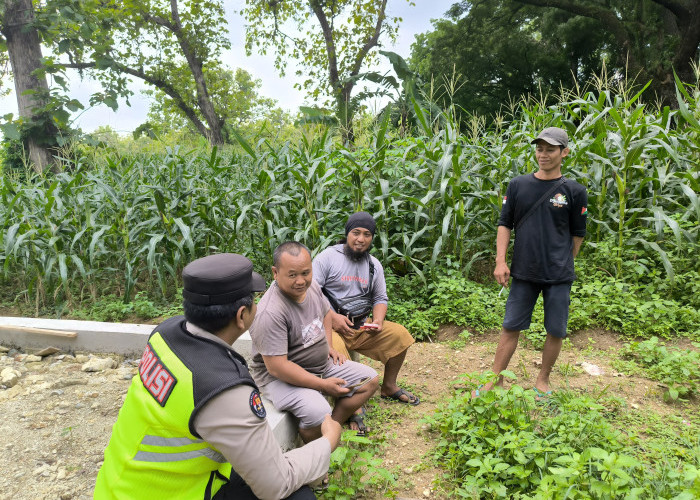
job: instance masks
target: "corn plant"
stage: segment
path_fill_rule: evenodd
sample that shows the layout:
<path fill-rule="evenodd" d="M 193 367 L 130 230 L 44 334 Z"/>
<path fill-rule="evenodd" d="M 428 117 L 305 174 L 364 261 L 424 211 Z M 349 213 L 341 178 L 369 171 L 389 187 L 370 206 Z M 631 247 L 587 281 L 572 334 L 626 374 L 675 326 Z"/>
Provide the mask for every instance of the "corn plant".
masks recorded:
<path fill-rule="evenodd" d="M 374 213 L 378 226 L 373 250 L 386 266 L 398 274 L 425 276 L 448 256 L 464 271 L 493 255 L 497 222 L 505 187 L 514 176 L 536 171 L 531 140 L 543 127 L 554 125 L 568 129 L 572 152 L 564 165 L 564 174 L 584 184 L 589 192 L 589 233 L 583 254 L 599 245 L 609 250 L 615 261 L 607 271 L 621 279 L 629 260 L 658 263 L 672 283 L 677 271 L 700 273 L 699 265 L 683 256 L 697 254 L 700 216 L 700 92 L 697 85 L 678 84 L 679 110 L 659 109 L 641 102 L 640 94 L 602 85 L 587 92 L 565 93 L 554 107 L 528 98 L 511 106 L 489 129 L 477 116 L 459 124 L 456 110 L 424 109 L 419 101 L 412 100 L 416 126 L 412 137 L 390 130 L 388 112 L 377 122 L 366 147 L 346 148 L 326 130 L 318 129 L 293 143 L 272 144 L 264 139 L 252 144 L 239 135 L 237 148 L 185 151 L 173 146 L 158 154 L 107 154 L 75 159 L 59 175 L 5 174 L 0 181 L 0 256 L 2 264 L 1 288 L 40 311 L 45 306 L 60 307 L 112 293 L 128 303 L 140 290 L 169 301 L 174 299 L 182 266 L 193 259 L 213 252 L 234 251 L 249 255 L 259 269 L 267 270 L 274 246 L 288 239 L 301 240 L 317 253 L 343 235 L 344 222 L 351 212 L 362 209 Z M 678 270 L 675 261 L 692 268 Z"/>

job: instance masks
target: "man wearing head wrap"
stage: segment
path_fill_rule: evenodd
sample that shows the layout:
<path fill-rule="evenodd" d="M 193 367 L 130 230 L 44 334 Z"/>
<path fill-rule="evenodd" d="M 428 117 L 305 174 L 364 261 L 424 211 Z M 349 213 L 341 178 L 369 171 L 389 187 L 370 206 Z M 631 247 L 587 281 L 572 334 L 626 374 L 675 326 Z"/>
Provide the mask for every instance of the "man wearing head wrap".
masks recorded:
<path fill-rule="evenodd" d="M 415 342 L 409 332 L 401 325 L 386 320 L 388 299 L 382 264 L 369 253 L 376 229 L 376 222 L 368 212 L 356 212 L 349 217 L 345 226 L 346 240 L 323 251 L 313 260 L 313 277 L 320 284 L 333 306 L 334 347 L 347 355 L 349 349 L 384 363 L 384 374 L 381 389 L 381 398 L 416 406 L 420 401 L 417 396 L 398 386 L 397 378 L 409 346 Z M 344 302 L 349 302 L 349 310 L 343 307 Z M 363 301 L 368 303 L 362 308 Z"/>
<path fill-rule="evenodd" d="M 249 328 L 256 314 L 253 292 L 265 290 L 265 282 L 246 257 L 235 254 L 218 254 L 195 260 L 183 269 L 184 316 L 169 318 L 153 330 L 114 427 L 96 483 L 94 495 L 96 499 L 136 499 L 174 498 L 228 500 L 281 499 L 308 500 L 316 497 L 307 485 L 327 474 L 331 453 L 338 445 L 341 427 L 327 414 L 321 428 L 322 437 L 290 452 L 283 454 L 266 419 L 266 412 L 257 387 L 247 368 L 246 361 L 231 346 Z"/>

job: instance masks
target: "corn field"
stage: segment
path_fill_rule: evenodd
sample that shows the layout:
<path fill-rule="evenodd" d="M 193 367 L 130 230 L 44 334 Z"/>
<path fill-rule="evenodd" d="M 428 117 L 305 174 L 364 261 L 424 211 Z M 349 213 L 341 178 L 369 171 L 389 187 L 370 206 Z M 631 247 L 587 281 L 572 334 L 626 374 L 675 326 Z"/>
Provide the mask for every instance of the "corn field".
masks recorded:
<path fill-rule="evenodd" d="M 564 165 L 564 174 L 586 185 L 589 195 L 589 232 L 583 252 L 595 252 L 596 245 L 606 241 L 613 273 L 622 274 L 623 264 L 639 255 L 650 255 L 669 281 L 674 279 L 673 255 L 698 255 L 698 222 L 700 218 L 700 92 L 697 86 L 678 86 L 679 110 L 657 109 L 639 101 L 639 96 L 608 90 L 565 96 L 558 105 L 547 107 L 532 101 L 524 102 L 488 130 L 477 117 L 462 131 L 449 111 L 435 116 L 415 105 L 417 128 L 412 138 L 395 137 L 386 119 L 377 125 L 368 148 L 346 149 L 328 131 L 294 144 L 241 143 L 235 150 L 203 152 L 169 148 L 161 155 L 104 156 L 98 161 L 78 160 L 65 165 L 62 174 L 23 178 L 4 173 L 0 187 L 0 253 L 3 273 L 0 288 L 6 300 L 23 300 L 39 309 L 59 303 L 73 303 L 115 293 L 128 303 L 140 289 L 164 298 L 175 298 L 180 270 L 188 261 L 215 252 L 232 251 L 247 254 L 261 271 L 269 269 L 272 248 L 286 239 L 301 240 L 317 252 L 340 238 L 348 213 L 361 209 L 375 214 L 378 224 L 374 253 L 394 272 L 422 275 L 451 255 L 467 273 L 476 261 L 489 261 L 495 251 L 496 225 L 506 184 L 514 176 L 537 170 L 530 140 L 545 126 L 562 126 L 568 130 L 572 152 Z"/>

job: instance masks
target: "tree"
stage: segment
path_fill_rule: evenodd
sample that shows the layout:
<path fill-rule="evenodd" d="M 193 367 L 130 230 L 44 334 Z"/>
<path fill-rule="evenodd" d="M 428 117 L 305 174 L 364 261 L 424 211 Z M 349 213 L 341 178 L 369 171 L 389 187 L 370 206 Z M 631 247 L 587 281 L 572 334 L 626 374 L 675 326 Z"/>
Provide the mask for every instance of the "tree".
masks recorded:
<path fill-rule="evenodd" d="M 492 115 L 498 112 L 503 104 L 529 94 L 546 96 L 558 93 L 560 86 L 572 87 L 576 81 L 584 81 L 599 72 L 611 37 L 592 20 L 559 11 L 546 12 L 508 0 L 456 3 L 447 14 L 448 18 L 435 21 L 433 31 L 418 35 L 412 47 L 411 66 L 426 80 L 434 77 L 436 86 L 444 88 L 435 95 L 443 106 L 454 104 L 468 112 L 483 115 Z M 457 85 L 444 82 L 457 76 Z"/>
<path fill-rule="evenodd" d="M 57 145 L 58 128 L 52 118 L 49 105 L 50 97 L 46 76 L 43 72 L 42 55 L 39 35 L 34 23 L 34 15 L 32 0 L 8 0 L 0 5 L 0 48 L 4 47 L 7 51 L 7 58 L 11 65 L 14 81 L 21 127 L 4 127 L 5 134 L 11 138 L 22 138 L 33 167 L 40 172 L 47 168 L 57 168 L 53 156 L 52 148 Z"/>
<path fill-rule="evenodd" d="M 514 5 L 535 7 L 534 15 L 540 18 L 555 12 L 586 19 L 599 29 L 603 29 L 611 38 L 602 48 L 612 55 L 611 65 L 619 75 L 626 75 L 642 83 L 652 80 L 651 88 L 662 104 L 675 105 L 676 101 L 673 71 L 675 70 L 682 80 L 688 82 L 693 80 L 692 64 L 697 61 L 700 54 L 700 0 L 622 0 L 615 2 L 592 0 L 513 0 Z M 481 4 L 494 4 L 489 1 L 464 1 L 456 5 L 464 11 Z"/>
<path fill-rule="evenodd" d="M 600 2 L 593 0 L 521 0 L 519 2 L 543 8 L 554 8 L 594 20 L 611 33 L 615 37 L 617 65 L 620 69 L 626 68 L 631 76 L 638 75 L 645 82 L 652 79 L 652 88 L 664 104 L 673 104 L 676 100 L 673 74 L 674 68 L 683 82 L 691 82 L 693 73 L 692 62 L 697 62 L 700 48 L 700 0 L 625 0 L 617 2 Z"/>
<path fill-rule="evenodd" d="M 394 40 L 400 18 L 386 16 L 387 0 L 248 0 L 248 7 L 243 11 L 247 22 L 246 33 L 246 48 L 249 54 L 256 45 L 264 53 L 271 48 L 276 54 L 275 65 L 283 76 L 289 57 L 299 63 L 295 74 L 307 76 L 300 88 L 308 91 L 313 99 L 323 96 L 330 100 L 347 141 L 352 142 L 354 138 L 352 120 L 359 103 L 366 94 L 353 97 L 353 92 L 359 80 L 363 78 L 362 70 L 370 65 L 376 57 L 374 50 L 380 45 L 380 38 Z M 298 35 L 290 34 L 290 29 L 296 29 Z"/>
<path fill-rule="evenodd" d="M 207 138 L 212 145 L 222 144 L 224 140 L 224 120 L 215 110 L 207 77 L 209 67 L 215 67 L 222 51 L 230 46 L 225 25 L 223 6 L 221 0 L 190 0 L 181 6 L 177 0 L 164 1 L 152 0 L 88 0 L 94 2 L 89 10 L 85 8 L 86 1 L 80 2 L 84 9 L 75 15 L 72 28 L 62 34 L 63 38 L 58 44 L 58 52 L 67 55 L 71 62 L 64 67 L 92 71 L 92 75 L 104 83 L 112 94 L 126 95 L 126 76 L 139 78 L 156 88 L 168 97 L 200 134 Z M 85 35 L 83 15 L 95 26 L 88 39 Z M 72 0 L 54 0 L 58 9 L 60 2 L 73 3 Z M 116 104 L 114 97 L 108 97 L 110 103 Z"/>
<path fill-rule="evenodd" d="M 224 121 L 227 127 L 233 126 L 237 128 L 264 117 L 275 107 L 275 100 L 258 95 L 261 84 L 260 79 L 254 79 L 250 73 L 240 68 L 233 71 L 220 64 L 216 64 L 205 70 L 205 76 L 209 84 L 209 88 L 215 113 Z M 151 105 L 148 114 L 148 123 L 151 129 L 162 134 L 168 129 L 183 129 L 192 124 L 175 101 L 159 89 L 145 91 L 145 93 L 154 97 L 154 101 Z M 180 69 L 178 81 L 182 87 L 182 94 L 193 109 L 196 109 L 196 90 L 191 80 L 187 77 L 188 69 L 184 67 Z M 223 134 L 228 140 L 228 131 L 224 127 Z"/>
<path fill-rule="evenodd" d="M 131 93 L 127 84 L 132 77 L 141 79 L 166 94 L 193 125 L 195 129 L 213 144 L 224 143 L 224 119 L 216 113 L 206 75 L 209 67 L 215 67 L 221 52 L 229 47 L 222 0 L 190 0 L 180 5 L 178 0 L 47 0 L 36 11 L 30 0 L 10 0 L 15 3 L 23 2 L 22 12 L 36 19 L 31 23 L 42 43 L 52 51 L 51 55 L 42 59 L 32 74 L 51 73 L 59 84 L 66 83 L 60 72 L 71 68 L 88 74 L 103 84 L 103 89 L 90 97 L 90 105 L 105 104 L 116 109 L 118 96 L 128 97 Z M 40 93 L 32 92 L 36 109 L 42 108 L 35 100 L 41 95 L 49 95 L 55 102 L 50 111 L 53 118 L 67 118 L 67 112 L 58 105 L 74 110 L 82 105 L 66 98 L 61 93 L 51 94 L 46 87 Z M 190 88 L 195 98 L 190 99 Z M 28 95 L 18 90 L 17 95 Z"/>

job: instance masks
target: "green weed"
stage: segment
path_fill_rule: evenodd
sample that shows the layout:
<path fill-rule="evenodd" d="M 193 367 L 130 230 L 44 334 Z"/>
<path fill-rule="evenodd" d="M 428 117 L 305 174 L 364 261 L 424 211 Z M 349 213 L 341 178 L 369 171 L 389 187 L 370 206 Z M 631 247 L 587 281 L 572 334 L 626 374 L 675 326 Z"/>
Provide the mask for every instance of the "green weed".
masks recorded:
<path fill-rule="evenodd" d="M 645 341 L 639 342 L 632 342 L 624 348 L 622 353 L 624 357 L 638 364 L 645 375 L 652 379 L 663 383 L 666 387 L 664 393 L 664 399 L 671 401 L 688 398 L 697 394 L 700 386 L 700 351 L 687 349 L 667 348 L 656 336 Z M 699 348 L 700 344 L 693 344 Z"/>
<path fill-rule="evenodd" d="M 345 431 L 341 438 L 342 445 L 337 448 L 331 455 L 331 460 L 329 472 L 329 485 L 319 498 L 324 499 L 348 500 L 360 497 L 366 492 L 379 490 L 386 494 L 395 483 L 394 475 L 382 467 L 382 459 L 376 456 L 376 443 L 365 437 L 358 437 L 354 431 Z"/>
<path fill-rule="evenodd" d="M 581 498 L 672 498 L 691 498 L 698 490 L 696 457 L 659 467 L 647 461 L 636 445 L 637 439 L 618 430 L 614 424 L 620 417 L 623 403 L 620 399 L 605 397 L 604 390 L 594 395 L 557 390 L 544 404 L 536 402 L 533 392 L 514 385 L 508 390 L 497 388 L 472 399 L 471 391 L 479 385 L 495 379 L 493 374 L 478 375 L 468 374 L 458 383 L 454 395 L 425 420 L 437 435 L 436 460 L 447 472 L 446 480 L 457 496 L 461 498 Z M 662 477 L 673 478 L 663 487 L 664 497 L 649 492 L 647 482 L 659 482 Z M 516 378 L 511 372 L 502 372 L 508 378 Z"/>

